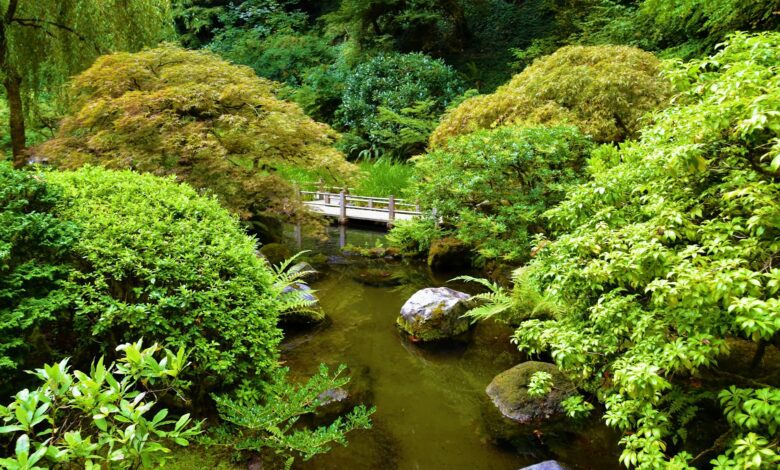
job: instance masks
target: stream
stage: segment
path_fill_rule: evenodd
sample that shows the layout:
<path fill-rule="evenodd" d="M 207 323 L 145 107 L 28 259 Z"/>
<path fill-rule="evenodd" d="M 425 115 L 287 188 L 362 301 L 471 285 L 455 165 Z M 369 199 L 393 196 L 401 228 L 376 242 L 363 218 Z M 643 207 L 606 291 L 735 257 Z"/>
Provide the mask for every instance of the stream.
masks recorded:
<path fill-rule="evenodd" d="M 423 345 L 413 343 L 397 330 L 395 321 L 404 302 L 419 288 L 445 285 L 468 292 L 470 286 L 445 282 L 456 274 L 433 276 L 425 265 L 401 261 L 369 260 L 348 261 L 340 256 L 339 245 L 345 241 L 354 245 L 371 247 L 383 238 L 381 233 L 354 229 L 340 231 L 333 227 L 329 241 L 315 245 L 304 241 L 304 246 L 330 256 L 329 266 L 312 285 L 328 318 L 325 323 L 312 328 L 288 332 L 282 347 L 282 356 L 294 379 L 302 379 L 315 373 L 320 363 L 331 365 L 346 364 L 352 380 L 346 387 L 355 400 L 377 407 L 372 430 L 351 432 L 348 447 L 335 446 L 332 451 L 306 462 L 302 468 L 321 469 L 496 469 L 516 469 L 554 457 L 578 470 L 618 468 L 613 435 L 600 424 L 552 453 L 542 443 L 524 452 L 494 444 L 485 430 L 483 414 L 488 403 L 485 388 L 495 375 L 526 359 L 508 342 L 513 329 L 492 320 L 475 325 L 466 343 Z M 385 282 L 366 285 L 366 275 L 380 272 Z"/>

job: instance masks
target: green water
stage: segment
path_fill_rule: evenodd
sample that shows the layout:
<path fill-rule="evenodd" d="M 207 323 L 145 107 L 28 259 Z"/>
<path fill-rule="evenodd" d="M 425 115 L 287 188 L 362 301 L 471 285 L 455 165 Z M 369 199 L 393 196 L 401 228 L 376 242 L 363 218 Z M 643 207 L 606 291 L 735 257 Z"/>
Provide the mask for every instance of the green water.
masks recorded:
<path fill-rule="evenodd" d="M 349 391 L 362 401 L 377 406 L 373 430 L 356 432 L 350 435 L 348 448 L 338 448 L 305 464 L 304 468 L 325 469 L 516 469 L 551 457 L 541 447 L 524 454 L 493 444 L 484 429 L 483 410 L 486 403 L 485 388 L 496 374 L 524 360 L 509 342 L 511 329 L 498 323 L 482 323 L 475 327 L 468 343 L 424 347 L 410 342 L 395 328 L 395 320 L 404 302 L 418 289 L 443 284 L 449 276 L 438 278 L 430 275 L 424 266 L 374 261 L 355 265 L 332 265 L 320 280 L 313 283 L 329 321 L 324 325 L 308 331 L 289 332 L 283 347 L 283 358 L 295 376 L 304 377 L 313 374 L 321 361 L 330 365 L 347 364 L 353 378 Z M 577 468 L 586 469 L 615 468 L 616 456 L 604 454 L 603 432 L 595 432 L 568 445 L 563 457 Z M 374 287 L 358 282 L 367 270 L 383 270 L 401 284 L 396 286 Z M 347 237 L 350 243 L 376 236 L 350 231 Z M 327 251 L 333 248 L 332 240 L 329 245 L 318 247 Z"/>

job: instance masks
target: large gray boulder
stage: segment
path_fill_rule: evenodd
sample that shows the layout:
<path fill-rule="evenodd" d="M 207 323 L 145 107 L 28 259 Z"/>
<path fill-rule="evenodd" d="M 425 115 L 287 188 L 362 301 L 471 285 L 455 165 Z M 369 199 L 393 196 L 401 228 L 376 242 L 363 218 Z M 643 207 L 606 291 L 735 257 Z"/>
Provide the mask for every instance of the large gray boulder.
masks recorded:
<path fill-rule="evenodd" d="M 470 323 L 468 319 L 461 317 L 470 309 L 469 295 L 446 287 L 428 288 L 416 292 L 403 306 L 397 321 L 398 326 L 415 340 L 424 341 L 430 341 L 454 337 L 463 333 L 469 329 Z"/>

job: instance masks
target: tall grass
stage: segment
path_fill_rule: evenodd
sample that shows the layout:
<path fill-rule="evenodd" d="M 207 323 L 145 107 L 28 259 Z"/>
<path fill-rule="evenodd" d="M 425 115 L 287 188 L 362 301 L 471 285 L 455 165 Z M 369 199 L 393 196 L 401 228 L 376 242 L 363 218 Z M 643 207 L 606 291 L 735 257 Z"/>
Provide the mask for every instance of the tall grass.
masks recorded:
<path fill-rule="evenodd" d="M 412 164 L 400 162 L 387 157 L 381 157 L 374 159 L 367 159 L 361 160 L 357 163 L 361 171 L 360 178 L 351 190 L 351 194 L 380 197 L 388 197 L 392 195 L 401 198 L 405 197 L 407 189 L 414 171 Z M 321 175 L 315 171 L 300 167 L 292 166 L 278 167 L 277 174 L 287 180 L 303 186 L 310 186 L 315 185 L 321 180 Z"/>
<path fill-rule="evenodd" d="M 359 182 L 354 192 L 360 195 L 383 197 L 393 195 L 404 198 L 414 172 L 414 168 L 412 164 L 400 162 L 386 157 L 382 157 L 372 160 L 366 160 L 359 162 L 359 166 L 365 176 Z"/>

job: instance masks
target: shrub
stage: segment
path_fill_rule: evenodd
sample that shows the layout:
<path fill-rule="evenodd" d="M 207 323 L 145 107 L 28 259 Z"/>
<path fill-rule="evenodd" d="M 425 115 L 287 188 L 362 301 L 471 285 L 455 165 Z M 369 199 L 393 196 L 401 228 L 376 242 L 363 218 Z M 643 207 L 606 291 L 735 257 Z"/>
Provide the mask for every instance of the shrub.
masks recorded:
<path fill-rule="evenodd" d="M 93 364 L 89 373 L 71 369 L 67 359 L 32 372 L 40 384 L 37 389 L 20 391 L 9 406 L 0 406 L 0 418 L 6 424 L 0 427 L 0 437 L 6 434 L 15 439 L 15 456 L 0 459 L 0 467 L 11 469 L 41 469 L 44 462 L 56 468 L 80 468 L 91 469 L 110 468 L 131 469 L 157 467 L 165 462 L 169 443 L 185 446 L 201 432 L 199 423 L 193 424 L 187 413 L 176 420 L 167 419 L 168 409 L 159 409 L 153 417 L 144 416 L 154 408 L 156 398 L 168 392 L 176 392 L 181 384 L 178 378 L 188 359 L 182 348 L 176 354 L 166 349 L 163 358 L 158 360 L 154 357 L 160 348 L 155 345 L 146 349 L 140 342 L 122 345 L 117 349 L 123 353 L 118 362 L 105 366 L 102 358 Z"/>
<path fill-rule="evenodd" d="M 780 241 L 780 34 L 736 35 L 713 57 L 677 65 L 668 73 L 680 90 L 673 106 L 654 115 L 654 124 L 642 131 L 641 141 L 600 148 L 591 159 L 592 179 L 571 189 L 563 202 L 548 213 L 560 236 L 541 250 L 529 266 L 523 289 L 533 287 L 541 296 L 560 307 L 554 318 L 526 320 L 513 338 L 528 353 L 549 352 L 557 364 L 606 405 L 606 423 L 623 431 L 621 462 L 643 468 L 688 468 L 707 464 L 684 452 L 686 432 L 700 407 L 719 391 L 729 429 L 712 448 L 723 454 L 711 463 L 717 468 L 776 468 L 779 461 L 777 425 L 778 405 L 777 389 L 752 379 L 749 364 L 737 371 L 718 370 L 718 360 L 727 353 L 734 336 L 754 344 L 753 365 L 760 366 L 765 350 L 778 344 L 780 325 L 780 271 L 777 266 Z M 707 448 L 714 442 L 698 442 Z"/>
<path fill-rule="evenodd" d="M 650 53 L 626 46 L 567 46 L 548 56 L 539 59 L 492 94 L 470 98 L 445 115 L 429 141 L 433 147 L 442 146 L 450 137 L 467 133 L 480 129 L 512 124 L 567 124 L 575 126 L 598 142 L 618 142 L 628 138 L 636 137 L 644 114 L 662 105 L 670 93 L 666 82 L 659 76 L 660 62 Z"/>
<path fill-rule="evenodd" d="M 341 104 L 336 113 L 338 123 L 344 128 L 364 138 L 375 147 L 385 148 L 392 153 L 400 151 L 387 138 L 388 133 L 400 134 L 405 126 L 397 120 L 387 119 L 387 112 L 403 113 L 405 109 L 413 108 L 421 102 L 428 101 L 426 113 L 432 121 L 447 108 L 448 104 L 465 90 L 455 71 L 443 62 L 418 53 L 404 54 L 380 54 L 370 60 L 359 65 L 347 79 Z M 385 119 L 381 119 L 380 107 L 385 109 Z M 407 151 L 422 150 L 419 146 Z"/>
<path fill-rule="evenodd" d="M 567 186 L 577 181 L 592 143 L 574 127 L 503 127 L 495 130 L 484 130 L 452 139 L 445 145 L 415 159 L 415 184 L 412 190 L 424 208 L 436 211 L 437 215 L 453 226 L 457 238 L 473 246 L 486 258 L 502 258 L 506 260 L 520 260 L 529 258 L 531 235 L 545 231 L 539 216 L 564 197 Z"/>
<path fill-rule="evenodd" d="M 289 382 L 286 369 L 277 369 L 272 385 L 268 391 L 269 399 L 263 403 L 253 400 L 247 402 L 224 396 L 215 396 L 221 420 L 229 424 L 220 429 L 212 444 L 226 445 L 240 451 L 259 452 L 269 450 L 284 459 L 286 468 L 290 468 L 297 456 L 306 461 L 316 455 L 328 452 L 333 443 L 347 446 L 346 434 L 354 430 L 371 428 L 371 416 L 376 409 L 358 405 L 348 413 L 337 418 L 329 424 L 311 428 L 299 424 L 302 417 L 316 413 L 327 402 L 329 391 L 338 390 L 349 382 L 349 378 L 341 376 L 346 367 L 341 365 L 334 373 L 330 373 L 325 365 L 321 365 L 318 373 L 302 384 L 293 384 Z"/>
<path fill-rule="evenodd" d="M 440 230 L 436 227 L 436 223 L 433 217 L 420 217 L 412 219 L 396 221 L 394 226 L 387 236 L 387 240 L 392 246 L 401 250 L 403 254 L 407 255 L 416 256 L 427 253 L 431 246 L 432 241 L 441 235 Z"/>
<path fill-rule="evenodd" d="M 256 76 L 251 69 L 230 64 L 205 51 L 187 51 L 171 45 L 136 53 L 118 53 L 100 57 L 92 67 L 76 77 L 72 82 L 73 104 L 72 114 L 64 119 L 57 137 L 35 151 L 49 157 L 60 167 L 71 169 L 89 163 L 120 169 L 129 168 L 161 175 L 174 175 L 198 189 L 207 189 L 216 194 L 221 202 L 244 218 L 306 219 L 308 211 L 292 197 L 292 189 L 273 174 L 277 164 L 294 163 L 325 170 L 337 177 L 346 177 L 354 170 L 332 146 L 337 134 L 330 128 L 307 117 L 298 106 L 275 98 L 276 84 Z"/>
<path fill-rule="evenodd" d="M 51 330 L 50 326 L 68 302 L 62 288 L 62 283 L 70 275 L 72 268 L 69 262 L 71 250 L 78 236 L 78 228 L 72 223 L 57 217 L 52 211 L 60 199 L 60 191 L 48 185 L 36 174 L 13 170 L 10 164 L 0 162 L 0 391 L 5 391 L 9 380 L 19 378 L 13 372 L 20 364 L 45 355 L 45 350 L 35 338 L 44 330 Z"/>
<path fill-rule="evenodd" d="M 96 340 L 104 349 L 137 337 L 191 350 L 192 373 L 198 377 L 198 392 L 235 386 L 256 376 L 261 377 L 276 366 L 278 345 L 281 335 L 276 325 L 280 302 L 271 271 L 255 254 L 255 241 L 245 234 L 237 221 L 213 199 L 200 196 L 190 186 L 177 184 L 172 180 L 125 171 L 112 171 L 90 167 L 74 172 L 50 172 L 45 179 L 62 191 L 63 199 L 55 209 L 56 216 L 80 226 L 80 236 L 73 248 L 78 268 L 64 284 L 71 302 L 73 336 L 79 339 L 78 351 L 89 351 Z"/>

